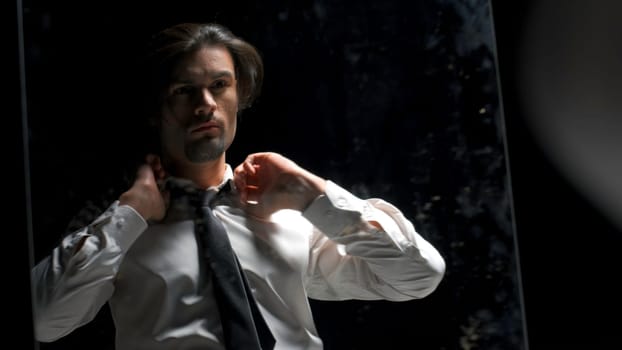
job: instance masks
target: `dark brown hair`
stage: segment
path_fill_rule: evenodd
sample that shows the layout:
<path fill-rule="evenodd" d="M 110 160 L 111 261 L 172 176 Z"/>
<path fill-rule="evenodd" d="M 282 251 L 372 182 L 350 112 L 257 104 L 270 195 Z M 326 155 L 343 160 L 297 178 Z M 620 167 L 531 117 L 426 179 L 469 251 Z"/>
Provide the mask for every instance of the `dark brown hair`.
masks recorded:
<path fill-rule="evenodd" d="M 263 63 L 261 57 L 255 47 L 235 35 L 227 28 L 219 24 L 213 23 L 202 24 L 198 23 L 182 23 L 162 30 L 151 38 L 145 57 L 145 67 L 149 76 L 151 93 L 147 96 L 152 104 L 159 100 L 159 96 L 163 89 L 168 86 L 173 68 L 179 60 L 188 54 L 192 53 L 208 45 L 224 45 L 232 56 L 234 62 L 240 111 L 249 107 L 259 95 L 263 79 Z"/>

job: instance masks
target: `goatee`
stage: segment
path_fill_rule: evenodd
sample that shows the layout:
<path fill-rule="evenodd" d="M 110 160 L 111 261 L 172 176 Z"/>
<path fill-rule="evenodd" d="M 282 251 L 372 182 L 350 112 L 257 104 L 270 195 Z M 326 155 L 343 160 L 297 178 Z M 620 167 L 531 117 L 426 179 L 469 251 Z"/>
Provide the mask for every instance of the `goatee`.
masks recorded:
<path fill-rule="evenodd" d="M 216 138 L 207 138 L 198 140 L 192 143 L 186 145 L 185 149 L 186 157 L 192 162 L 200 162 L 211 161 L 217 159 L 224 153 L 225 149 L 225 143 L 222 137 Z"/>

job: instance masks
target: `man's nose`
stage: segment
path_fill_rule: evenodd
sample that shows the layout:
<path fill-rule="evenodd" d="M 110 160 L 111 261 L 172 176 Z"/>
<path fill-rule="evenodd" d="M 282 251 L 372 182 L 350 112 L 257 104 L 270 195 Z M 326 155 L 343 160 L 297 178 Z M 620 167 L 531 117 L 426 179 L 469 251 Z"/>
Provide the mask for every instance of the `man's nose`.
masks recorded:
<path fill-rule="evenodd" d="M 196 106 L 195 111 L 195 115 L 211 115 L 215 110 L 217 105 L 213 95 L 209 90 L 205 88 L 206 89 L 201 89 L 197 96 Z"/>

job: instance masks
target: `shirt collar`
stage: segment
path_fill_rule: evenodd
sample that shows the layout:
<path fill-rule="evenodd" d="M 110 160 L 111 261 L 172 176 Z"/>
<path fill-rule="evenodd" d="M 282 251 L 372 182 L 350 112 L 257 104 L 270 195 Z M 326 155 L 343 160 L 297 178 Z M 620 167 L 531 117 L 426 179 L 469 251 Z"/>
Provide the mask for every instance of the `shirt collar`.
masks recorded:
<path fill-rule="evenodd" d="M 231 167 L 229 164 L 225 164 L 225 170 L 222 182 L 215 186 L 208 187 L 204 190 L 211 190 L 220 191 L 227 183 L 231 182 L 231 186 L 233 186 L 233 172 Z M 165 189 L 169 182 L 173 184 L 183 187 L 189 186 L 194 187 L 199 187 L 190 180 L 185 178 L 170 176 L 166 178 L 162 184 Z"/>

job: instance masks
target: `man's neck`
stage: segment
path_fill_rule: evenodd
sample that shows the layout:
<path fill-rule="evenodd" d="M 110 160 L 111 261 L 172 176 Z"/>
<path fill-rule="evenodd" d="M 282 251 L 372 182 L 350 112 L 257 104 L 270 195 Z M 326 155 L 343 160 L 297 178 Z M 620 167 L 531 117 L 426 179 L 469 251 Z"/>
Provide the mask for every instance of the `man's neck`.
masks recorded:
<path fill-rule="evenodd" d="M 173 175 L 177 177 L 184 178 L 193 181 L 199 188 L 207 188 L 220 185 L 224 178 L 226 167 L 224 153 L 219 159 L 202 163 L 186 163 L 178 167 Z"/>

